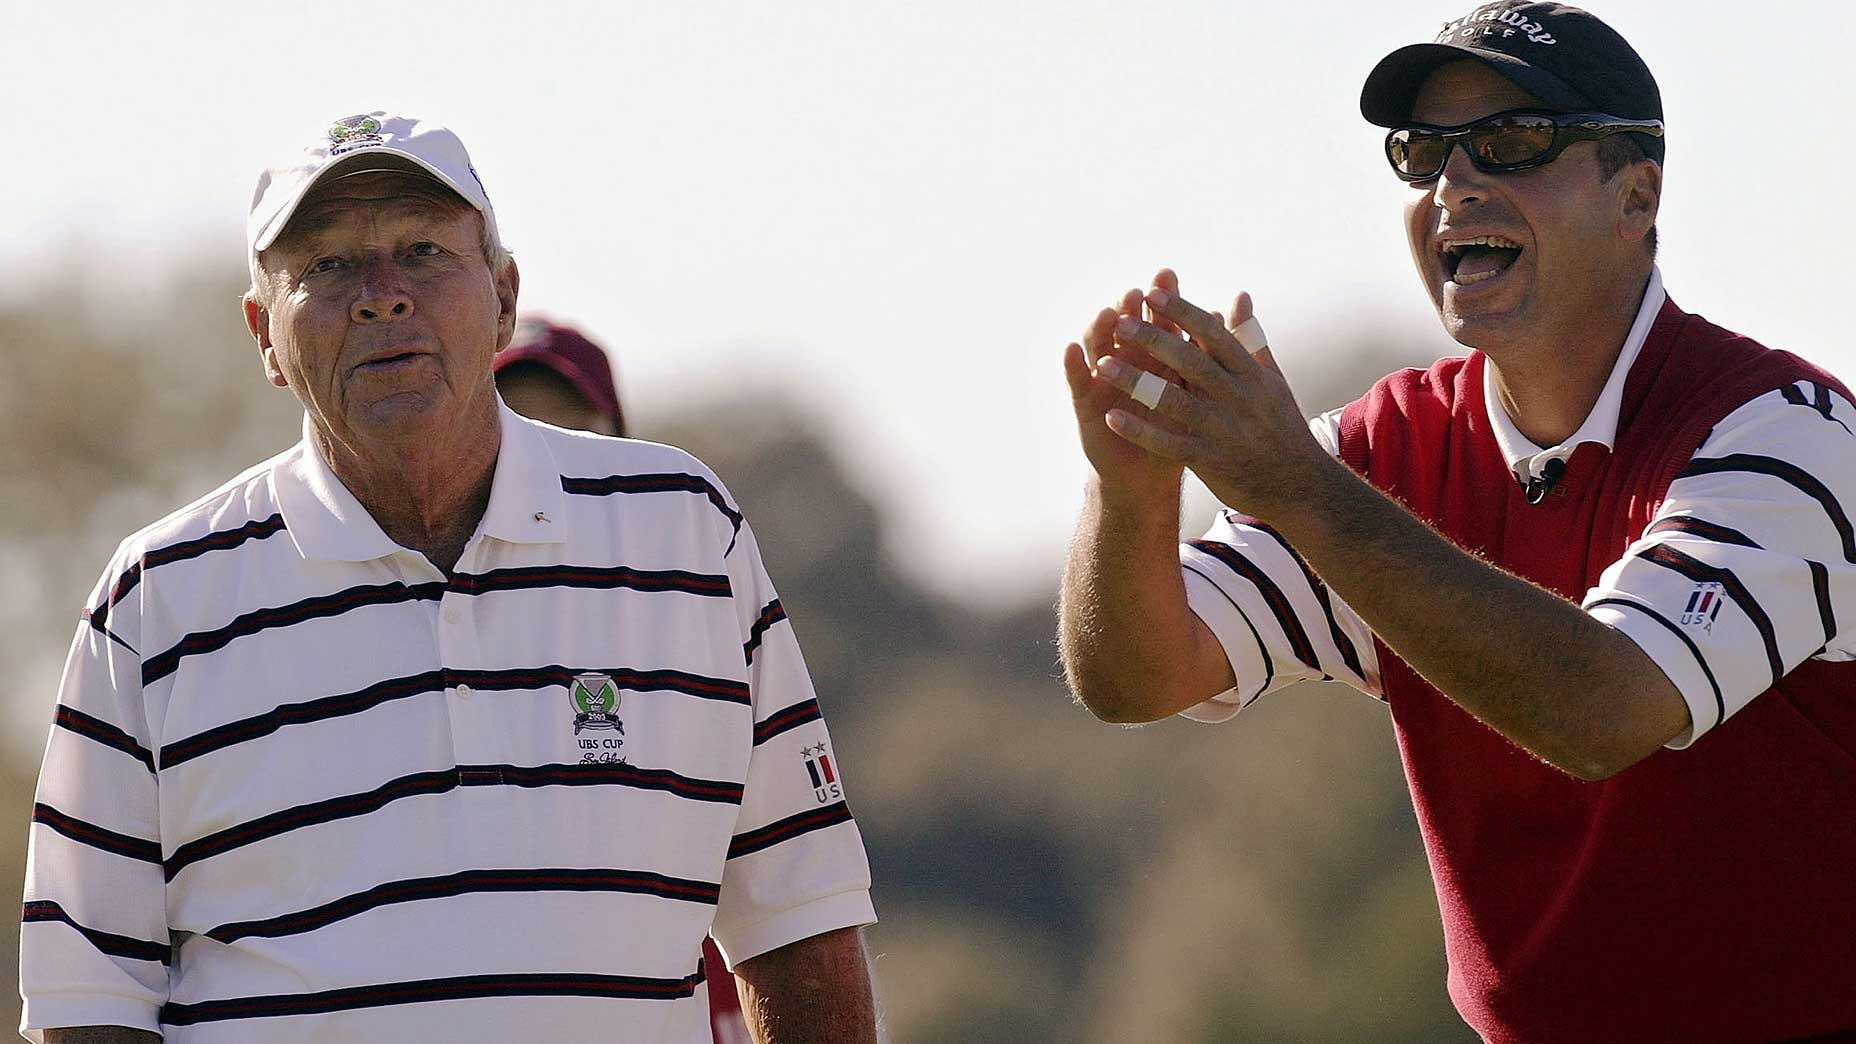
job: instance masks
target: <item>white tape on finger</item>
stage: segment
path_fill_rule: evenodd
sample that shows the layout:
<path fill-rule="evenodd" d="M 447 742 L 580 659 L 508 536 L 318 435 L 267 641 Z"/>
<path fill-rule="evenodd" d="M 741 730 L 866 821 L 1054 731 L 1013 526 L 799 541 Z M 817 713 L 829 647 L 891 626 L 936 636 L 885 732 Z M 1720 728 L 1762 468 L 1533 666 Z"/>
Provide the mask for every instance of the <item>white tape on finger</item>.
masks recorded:
<path fill-rule="evenodd" d="M 1233 330 L 1234 335 L 1247 352 L 1254 354 L 1268 347 L 1268 340 L 1257 318 L 1253 315 Z"/>
<path fill-rule="evenodd" d="M 1131 394 L 1132 398 L 1150 410 L 1156 409 L 1167 387 L 1167 381 L 1155 374 L 1143 371 L 1138 379 Z"/>

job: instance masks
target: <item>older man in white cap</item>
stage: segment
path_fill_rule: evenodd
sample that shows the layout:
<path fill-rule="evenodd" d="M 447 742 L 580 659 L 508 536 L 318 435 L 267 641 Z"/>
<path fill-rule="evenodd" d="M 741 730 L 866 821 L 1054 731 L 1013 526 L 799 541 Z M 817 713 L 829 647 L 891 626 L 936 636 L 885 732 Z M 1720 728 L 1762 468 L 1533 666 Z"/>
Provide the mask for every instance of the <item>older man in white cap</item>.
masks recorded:
<path fill-rule="evenodd" d="M 711 930 L 738 975 L 758 1042 L 872 1042 L 876 1023 L 859 927 L 872 921 L 868 868 L 832 748 L 793 636 L 737 505 L 703 464 L 670 447 L 567 432 L 523 420 L 499 403 L 490 364 L 512 335 L 519 279 L 462 142 L 444 127 L 378 112 L 334 122 L 297 159 L 261 177 L 248 224 L 253 286 L 244 308 L 269 378 L 305 404 L 303 441 L 125 541 L 87 605 L 64 676 L 34 812 L 22 940 L 23 1033 L 42 1041 L 590 1040 L 696 1042 L 708 1040 L 699 951 Z"/>

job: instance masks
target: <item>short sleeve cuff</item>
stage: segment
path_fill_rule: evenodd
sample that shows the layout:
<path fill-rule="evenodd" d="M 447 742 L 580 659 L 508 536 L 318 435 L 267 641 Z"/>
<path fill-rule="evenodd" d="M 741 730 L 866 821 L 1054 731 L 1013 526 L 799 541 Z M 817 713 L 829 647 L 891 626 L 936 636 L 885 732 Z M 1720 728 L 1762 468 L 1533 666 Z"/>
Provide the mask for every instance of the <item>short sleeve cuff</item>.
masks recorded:
<path fill-rule="evenodd" d="M 1238 685 L 1180 712 L 1180 716 L 1192 721 L 1215 724 L 1229 720 L 1257 696 L 1268 671 L 1256 633 L 1249 621 L 1233 601 L 1204 576 L 1190 568 L 1184 568 L 1184 577 L 1189 608 L 1212 632 L 1223 649 Z M 1247 684 L 1256 688 L 1246 693 Z"/>
<path fill-rule="evenodd" d="M 141 999 L 101 994 L 54 993 L 26 996 L 20 1028 L 22 1035 L 35 1044 L 43 1044 L 45 1029 L 85 1026 L 122 1026 L 160 1034 L 159 1007 Z"/>
<path fill-rule="evenodd" d="M 1680 692 L 1689 710 L 1689 725 L 1665 746 L 1671 749 L 1684 749 L 1721 722 L 1723 711 L 1718 687 L 1703 666 L 1697 649 L 1660 615 L 1647 608 L 1628 603 L 1612 602 L 1588 609 L 1589 616 L 1629 637 L 1653 660 Z"/>
<path fill-rule="evenodd" d="M 778 913 L 754 923 L 728 927 L 716 926 L 714 937 L 731 971 L 744 961 L 783 946 L 837 929 L 875 924 L 877 919 L 868 889 L 858 889 L 832 895 Z"/>

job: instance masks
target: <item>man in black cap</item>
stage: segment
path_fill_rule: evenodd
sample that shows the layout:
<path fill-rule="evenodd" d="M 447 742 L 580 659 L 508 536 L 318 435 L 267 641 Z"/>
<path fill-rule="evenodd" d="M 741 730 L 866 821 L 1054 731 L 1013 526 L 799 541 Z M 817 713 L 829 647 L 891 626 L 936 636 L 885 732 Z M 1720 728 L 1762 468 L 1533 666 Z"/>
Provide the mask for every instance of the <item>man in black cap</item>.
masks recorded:
<path fill-rule="evenodd" d="M 1359 400 L 1305 425 L 1244 294 L 1224 317 L 1182 300 L 1171 271 L 1101 312 L 1064 358 L 1084 449 L 1094 469 L 1059 607 L 1066 669 L 1077 697 L 1105 720 L 1227 719 L 1265 692 L 1304 678 L 1336 677 L 1388 702 L 1440 900 L 1453 1000 L 1489 1042 L 1856 1040 L 1856 900 L 1856 627 L 1856 527 L 1856 405 L 1831 376 L 1676 308 L 1653 261 L 1664 152 L 1661 100 L 1649 69 L 1622 38 L 1589 13 L 1557 4 L 1484 4 L 1425 43 L 1394 51 L 1367 77 L 1361 111 L 1387 129 L 1385 158 L 1411 189 L 1404 220 L 1416 268 L 1447 330 L 1470 354 L 1385 378 Z M 1182 466 L 1229 506 L 1204 539 L 1175 548 Z"/>

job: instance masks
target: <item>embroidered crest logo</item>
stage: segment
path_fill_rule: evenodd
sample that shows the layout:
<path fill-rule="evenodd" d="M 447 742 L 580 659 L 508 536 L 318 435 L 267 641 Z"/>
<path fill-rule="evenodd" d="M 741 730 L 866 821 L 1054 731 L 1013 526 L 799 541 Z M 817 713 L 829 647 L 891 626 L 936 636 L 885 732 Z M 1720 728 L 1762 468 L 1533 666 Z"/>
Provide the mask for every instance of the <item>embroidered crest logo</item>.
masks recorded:
<path fill-rule="evenodd" d="M 382 143 L 380 121 L 371 115 L 362 114 L 347 117 L 337 121 L 327 131 L 332 146 L 329 153 L 336 155 L 367 145 Z"/>
<path fill-rule="evenodd" d="M 801 749 L 805 766 L 813 786 L 816 801 L 821 804 L 843 797 L 842 787 L 838 781 L 825 743 L 821 742 Z"/>
<path fill-rule="evenodd" d="M 623 726 L 617 715 L 620 699 L 619 692 L 609 676 L 597 672 L 575 675 L 569 689 L 569 699 L 575 711 L 574 732 L 576 736 L 584 730 L 607 729 L 624 734 Z"/>
<path fill-rule="evenodd" d="M 1698 626 L 1708 632 L 1720 613 L 1725 600 L 1722 584 L 1714 582 L 1703 582 L 1696 584 L 1680 618 L 1680 623 L 1685 626 Z"/>

